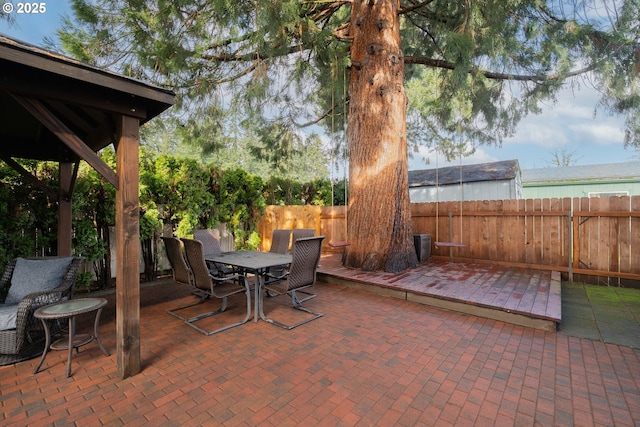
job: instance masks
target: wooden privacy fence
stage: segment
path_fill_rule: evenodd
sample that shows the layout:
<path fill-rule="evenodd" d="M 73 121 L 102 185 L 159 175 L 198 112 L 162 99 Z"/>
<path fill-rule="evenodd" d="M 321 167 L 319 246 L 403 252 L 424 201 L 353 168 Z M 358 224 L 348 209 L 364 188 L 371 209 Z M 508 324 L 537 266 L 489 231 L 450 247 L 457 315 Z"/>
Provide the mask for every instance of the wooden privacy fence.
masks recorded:
<path fill-rule="evenodd" d="M 569 280 L 620 285 L 640 281 L 640 196 L 623 197 L 505 200 L 427 203 L 412 204 L 412 225 L 414 234 L 431 234 L 433 256 L 451 256 L 462 260 L 485 261 L 516 266 L 561 271 Z M 345 207 L 283 206 L 269 206 L 259 226 L 259 232 L 263 238 L 262 249 L 268 251 L 272 229 L 280 228 L 314 228 L 325 236 L 324 251 L 336 250 L 328 245 L 333 242 L 348 241 Z M 439 246 L 435 242 L 460 242 L 461 247 Z"/>

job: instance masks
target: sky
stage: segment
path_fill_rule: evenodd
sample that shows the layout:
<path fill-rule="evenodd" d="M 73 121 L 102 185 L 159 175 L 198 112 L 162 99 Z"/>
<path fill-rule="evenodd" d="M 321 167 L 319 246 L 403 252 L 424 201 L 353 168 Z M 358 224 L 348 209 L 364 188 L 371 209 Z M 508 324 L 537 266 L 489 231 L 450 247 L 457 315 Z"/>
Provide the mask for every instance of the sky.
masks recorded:
<path fill-rule="evenodd" d="M 557 103 L 543 106 L 542 114 L 528 116 L 520 122 L 513 137 L 504 140 L 501 147 L 489 146 L 479 146 L 472 156 L 453 161 L 452 165 L 481 163 L 503 160 L 518 160 L 521 168 L 526 169 L 548 167 L 554 153 L 564 150 L 571 155 L 575 165 L 583 165 L 640 161 L 640 151 L 624 147 L 624 118 L 620 116 L 609 116 L 603 112 L 594 117 L 594 108 L 598 101 L 598 95 L 594 90 L 583 88 L 579 91 L 564 90 L 559 94 Z M 39 3 L 46 5 L 46 12 L 38 14 L 17 14 L 17 1 L 0 0 L 5 12 L 6 3 L 12 3 L 14 10 L 10 12 L 15 19 L 15 25 L 11 26 L 4 20 L 0 20 L 0 33 L 15 39 L 38 46 L 43 46 L 43 41 L 46 37 L 56 40 L 56 30 L 61 24 L 63 15 L 73 17 L 68 0 L 51 0 Z M 409 160 L 409 170 L 432 168 L 436 166 L 436 153 L 425 148 Z M 438 166 L 447 166 L 446 160 L 440 156 L 437 160 Z M 430 159 L 426 165 L 424 158 Z"/>

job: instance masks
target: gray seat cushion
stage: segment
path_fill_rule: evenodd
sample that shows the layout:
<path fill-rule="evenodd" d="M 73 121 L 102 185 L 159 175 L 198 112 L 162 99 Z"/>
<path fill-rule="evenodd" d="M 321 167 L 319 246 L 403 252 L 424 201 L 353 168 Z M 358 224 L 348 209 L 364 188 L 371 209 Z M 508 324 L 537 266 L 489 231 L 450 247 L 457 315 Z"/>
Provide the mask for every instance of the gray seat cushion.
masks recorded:
<path fill-rule="evenodd" d="M 0 304 L 0 331 L 5 330 L 16 329 L 16 318 L 17 316 L 18 304 Z"/>
<path fill-rule="evenodd" d="M 33 259 L 17 258 L 15 268 L 12 275 L 11 284 L 4 304 L 17 304 L 26 296 L 32 293 L 50 290 L 60 286 L 67 269 L 73 258 L 71 257 L 60 257 L 62 258 L 38 259 Z"/>

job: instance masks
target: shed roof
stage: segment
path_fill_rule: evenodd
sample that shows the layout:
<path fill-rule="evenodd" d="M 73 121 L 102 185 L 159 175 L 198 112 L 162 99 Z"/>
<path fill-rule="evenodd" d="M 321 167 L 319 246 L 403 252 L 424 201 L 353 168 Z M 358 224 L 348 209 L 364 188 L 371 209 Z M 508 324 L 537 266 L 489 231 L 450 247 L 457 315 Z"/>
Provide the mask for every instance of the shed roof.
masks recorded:
<path fill-rule="evenodd" d="M 528 169 L 522 171 L 522 183 L 547 182 L 580 181 L 635 179 L 640 179 L 640 161 L 617 163 L 560 167 L 555 167 Z"/>
<path fill-rule="evenodd" d="M 520 170 L 518 160 L 508 160 L 496 162 L 438 168 L 421 170 L 409 171 L 409 187 L 416 187 L 442 185 L 460 184 L 462 170 L 462 182 L 465 183 L 483 181 L 489 181 L 510 180 L 516 177 Z"/>

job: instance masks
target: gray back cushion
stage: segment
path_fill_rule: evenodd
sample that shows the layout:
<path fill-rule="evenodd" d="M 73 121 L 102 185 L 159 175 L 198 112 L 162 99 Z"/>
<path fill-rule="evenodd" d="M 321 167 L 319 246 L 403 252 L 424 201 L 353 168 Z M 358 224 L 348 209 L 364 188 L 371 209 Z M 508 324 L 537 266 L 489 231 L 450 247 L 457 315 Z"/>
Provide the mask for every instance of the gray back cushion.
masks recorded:
<path fill-rule="evenodd" d="M 17 304 L 27 295 L 31 293 L 50 290 L 60 286 L 67 269 L 73 258 L 71 257 L 60 257 L 62 258 L 40 259 L 33 259 L 17 258 L 15 268 L 12 275 L 11 284 L 4 304 Z"/>
<path fill-rule="evenodd" d="M 0 331 L 7 330 L 16 329 L 16 324 L 18 305 L 16 304 L 7 305 L 3 304 L 0 304 Z"/>

